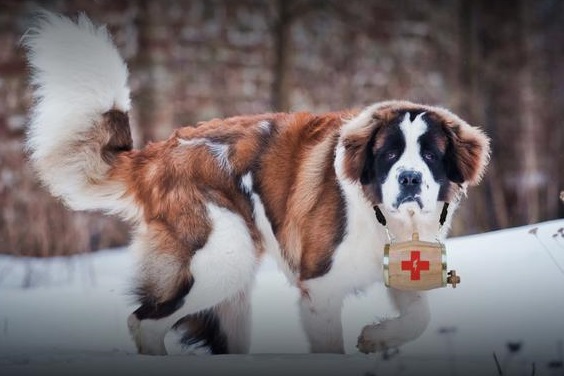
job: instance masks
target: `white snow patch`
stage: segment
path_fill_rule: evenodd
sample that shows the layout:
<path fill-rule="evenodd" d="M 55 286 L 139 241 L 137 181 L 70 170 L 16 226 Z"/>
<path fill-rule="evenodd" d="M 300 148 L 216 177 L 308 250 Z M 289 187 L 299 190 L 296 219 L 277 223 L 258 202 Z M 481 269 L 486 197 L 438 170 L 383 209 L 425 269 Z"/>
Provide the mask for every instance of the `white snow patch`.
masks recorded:
<path fill-rule="evenodd" d="M 564 266 L 564 237 L 552 237 L 564 224 L 564 219 L 542 224 L 447 240 L 448 268 L 457 270 L 463 282 L 457 287 L 433 290 L 428 294 L 431 308 L 431 322 L 425 333 L 417 340 L 402 347 L 399 354 L 384 361 L 380 354 L 362 355 L 355 348 L 357 336 L 364 325 L 395 313 L 384 295 L 384 286 L 374 286 L 366 292 L 347 299 L 343 313 L 346 355 L 310 355 L 299 322 L 297 302 L 299 294 L 296 288 L 290 286 L 271 258 L 265 260 L 260 267 L 252 297 L 253 319 L 251 355 L 205 356 L 189 355 L 177 345 L 174 333 L 167 336 L 166 344 L 171 357 L 138 356 L 126 328 L 126 318 L 136 307 L 128 293 L 134 258 L 125 249 L 109 250 L 72 258 L 45 260 L 0 256 L 0 375 L 98 375 L 103 373 L 147 375 L 151 374 L 310 375 L 422 374 L 451 375 L 453 366 L 457 375 L 497 374 L 492 355 L 495 351 L 502 364 L 507 357 L 506 342 L 522 341 L 522 350 L 507 362 L 506 374 L 531 374 L 532 361 L 536 366 L 536 375 L 553 375 L 547 367 L 549 361 L 558 359 L 557 343 L 564 340 L 564 278 L 546 252 L 551 252 L 555 260 Z M 30 267 L 36 287 L 20 288 Z M 450 338 L 439 332 L 440 328 L 456 328 Z M 538 238 L 528 232 L 538 226 Z"/>

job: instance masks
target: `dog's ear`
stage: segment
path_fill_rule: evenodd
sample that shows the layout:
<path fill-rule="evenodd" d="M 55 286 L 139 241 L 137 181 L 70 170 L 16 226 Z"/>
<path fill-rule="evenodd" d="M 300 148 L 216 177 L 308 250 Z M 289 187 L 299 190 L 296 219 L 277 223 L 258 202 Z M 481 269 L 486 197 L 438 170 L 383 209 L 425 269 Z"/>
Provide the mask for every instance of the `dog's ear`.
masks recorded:
<path fill-rule="evenodd" d="M 437 114 L 440 118 L 448 140 L 446 147 L 444 160 L 447 177 L 451 181 L 458 184 L 462 184 L 470 186 L 477 185 L 481 180 L 483 176 L 490 157 L 490 140 L 479 128 L 471 126 L 467 123 L 453 114 L 441 108 Z"/>
<path fill-rule="evenodd" d="M 381 130 L 388 120 L 391 115 L 387 106 L 382 107 L 374 106 L 366 109 L 356 116 L 345 123 L 341 129 L 340 142 L 343 148 L 342 171 L 345 177 L 353 181 L 360 181 L 363 185 L 368 184 L 373 180 L 374 171 L 373 167 L 374 159 L 373 150 L 376 144 Z"/>

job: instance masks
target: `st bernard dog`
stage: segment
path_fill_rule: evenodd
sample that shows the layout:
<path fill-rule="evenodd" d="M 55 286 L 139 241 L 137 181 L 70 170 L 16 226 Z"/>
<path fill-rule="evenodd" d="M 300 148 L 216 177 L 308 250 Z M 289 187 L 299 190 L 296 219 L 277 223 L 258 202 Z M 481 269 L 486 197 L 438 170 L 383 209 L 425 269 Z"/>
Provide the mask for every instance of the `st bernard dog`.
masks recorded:
<path fill-rule="evenodd" d="M 140 306 L 128 318 L 129 330 L 140 354 L 167 354 L 163 338 L 172 328 L 185 330 L 185 342 L 205 341 L 213 353 L 248 353 L 250 345 L 250 295 L 257 266 L 265 252 L 275 257 L 290 282 L 300 289 L 299 312 L 312 352 L 343 353 L 341 310 L 345 296 L 382 281 L 383 248 L 387 240 L 385 229 L 376 219 L 373 206 L 380 207 L 396 240 L 407 240 L 416 229 L 422 239 L 434 240 L 439 230 L 439 215 L 445 201 L 451 203 L 446 225 L 439 236 L 444 237 L 460 195 L 482 178 L 489 156 L 489 140 L 482 131 L 470 125 L 446 109 L 402 101 L 379 102 L 362 109 L 320 114 L 304 113 L 275 113 L 216 119 L 176 130 L 168 140 L 152 143 L 139 150 L 133 150 L 129 124 L 130 90 L 127 84 L 128 70 L 106 30 L 82 16 L 76 21 L 46 12 L 23 38 L 31 68 L 35 102 L 27 137 L 30 159 L 44 185 L 73 210 L 99 210 L 122 217 L 134 226 L 132 246 L 139 258 L 135 292 Z M 429 320 L 429 309 L 423 293 L 387 290 L 400 316 L 364 328 L 357 343 L 360 350 L 366 352 L 396 347 L 421 335 Z"/>

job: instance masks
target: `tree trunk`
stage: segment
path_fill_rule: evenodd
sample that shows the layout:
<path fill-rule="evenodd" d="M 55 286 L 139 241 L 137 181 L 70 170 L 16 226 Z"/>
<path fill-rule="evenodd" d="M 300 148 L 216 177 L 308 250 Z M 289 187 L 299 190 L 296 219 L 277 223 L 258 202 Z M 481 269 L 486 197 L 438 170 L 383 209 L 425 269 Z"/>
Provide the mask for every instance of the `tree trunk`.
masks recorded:
<path fill-rule="evenodd" d="M 466 119 L 473 125 L 482 127 L 491 137 L 496 128 L 487 122 L 487 111 L 489 107 L 487 101 L 487 82 L 483 80 L 484 74 L 491 70 L 482 56 L 482 48 L 480 44 L 481 18 L 481 8 L 479 2 L 472 0 L 461 0 L 459 11 L 460 26 L 459 37 L 459 56 L 460 66 L 459 70 L 458 109 L 462 117 Z M 462 206 L 459 220 L 455 222 L 453 233 L 469 233 L 507 227 L 509 223 L 509 215 L 507 210 L 505 193 L 498 175 L 498 169 L 499 161 L 495 158 L 495 151 L 484 179 L 480 186 L 472 189 L 468 204 Z"/>
<path fill-rule="evenodd" d="M 279 0 L 276 2 L 278 18 L 273 29 L 274 49 L 274 62 L 272 92 L 272 110 L 285 112 L 290 110 L 290 87 L 289 72 L 292 46 L 291 45 L 291 28 L 293 19 L 290 11 L 293 4 L 293 0 Z"/>
<path fill-rule="evenodd" d="M 173 88 L 173 80 L 167 66 L 167 51 L 173 38 L 169 29 L 161 23 L 166 22 L 165 11 L 166 3 L 145 0 L 140 2 L 138 18 L 139 42 L 139 52 L 132 64 L 140 80 L 139 88 L 136 93 L 134 100 L 137 113 L 137 121 L 140 129 L 143 146 L 148 141 L 161 140 L 167 138 L 174 128 L 174 110 L 171 92 Z M 164 31 L 168 35 L 163 35 Z"/>

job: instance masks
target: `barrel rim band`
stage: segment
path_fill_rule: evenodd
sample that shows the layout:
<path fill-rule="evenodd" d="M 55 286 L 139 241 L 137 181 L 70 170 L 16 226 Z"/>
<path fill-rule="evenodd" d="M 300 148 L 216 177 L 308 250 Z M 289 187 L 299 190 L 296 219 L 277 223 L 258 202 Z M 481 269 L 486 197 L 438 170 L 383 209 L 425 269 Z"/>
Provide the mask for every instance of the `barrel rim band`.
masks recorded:
<path fill-rule="evenodd" d="M 384 278 L 384 282 L 386 287 L 390 287 L 389 274 L 389 257 L 390 245 L 391 244 L 387 243 L 384 248 L 383 267 Z"/>
<path fill-rule="evenodd" d="M 441 252 L 442 272 L 442 287 L 445 287 L 447 284 L 447 279 L 448 275 L 447 270 L 447 258 L 446 249 L 445 245 L 441 242 L 440 241 L 441 248 Z"/>

